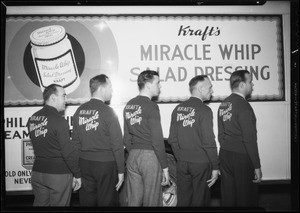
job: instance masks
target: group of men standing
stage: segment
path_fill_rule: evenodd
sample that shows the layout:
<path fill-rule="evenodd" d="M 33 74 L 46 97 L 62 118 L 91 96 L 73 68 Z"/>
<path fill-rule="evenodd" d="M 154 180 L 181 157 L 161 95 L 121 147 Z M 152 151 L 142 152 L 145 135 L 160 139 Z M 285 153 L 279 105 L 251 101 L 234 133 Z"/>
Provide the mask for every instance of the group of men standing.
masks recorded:
<path fill-rule="evenodd" d="M 118 206 L 118 192 L 125 179 L 126 200 L 127 206 L 162 206 L 162 186 L 170 185 L 170 178 L 164 144 L 159 107 L 152 99 L 159 95 L 161 86 L 158 72 L 147 70 L 140 73 L 137 80 L 139 95 L 129 101 L 124 108 L 123 112 L 124 122 L 124 137 L 117 117 L 112 108 L 106 104 L 112 98 L 112 84 L 108 77 L 103 74 L 93 77 L 90 81 L 91 100 L 78 107 L 73 117 L 73 131 L 70 139 L 68 124 L 61 113 L 65 110 L 66 96 L 63 87 L 55 84 L 50 85 L 44 90 L 43 95 L 45 106 L 29 118 L 28 127 L 35 155 L 35 160 L 32 172 L 32 185 L 35 198 L 33 206 L 69 206 L 72 190 L 79 190 L 80 206 Z M 176 160 L 178 206 L 202 206 L 206 207 L 210 205 L 210 188 L 221 176 L 221 206 L 257 206 L 256 183 L 261 181 L 262 175 L 257 145 L 256 118 L 252 108 L 246 98 L 251 95 L 253 85 L 251 76 L 248 71 L 242 70 L 233 72 L 229 81 L 233 93 L 221 103 L 218 112 L 218 137 L 220 144 L 220 150 L 218 155 L 213 128 L 213 112 L 204 102 L 210 100 L 213 91 L 211 82 L 208 77 L 204 75 L 196 76 L 190 80 L 189 85 L 191 96 L 188 100 L 181 103 L 173 110 L 168 141 L 172 147 Z M 129 152 L 125 166 L 125 151 Z"/>

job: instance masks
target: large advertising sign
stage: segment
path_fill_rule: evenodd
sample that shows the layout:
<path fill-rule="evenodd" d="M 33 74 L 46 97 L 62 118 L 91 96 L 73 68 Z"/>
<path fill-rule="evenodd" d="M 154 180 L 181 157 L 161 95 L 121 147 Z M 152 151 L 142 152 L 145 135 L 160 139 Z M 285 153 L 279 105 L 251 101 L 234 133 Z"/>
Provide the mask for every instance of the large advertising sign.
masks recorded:
<path fill-rule="evenodd" d="M 252 73 L 254 88 L 251 100 L 285 100 L 282 33 L 282 23 L 281 16 L 244 16 L 198 15 L 196 16 L 117 16 L 25 17 L 8 17 L 6 25 L 6 34 L 5 105 L 29 105 L 42 104 L 42 91 L 49 84 L 56 83 L 64 86 L 68 95 L 68 101 L 72 104 L 79 104 L 85 102 L 89 97 L 89 79 L 97 74 L 104 73 L 113 79 L 114 89 L 114 97 L 113 102 L 117 104 L 124 104 L 134 95 L 138 93 L 136 83 L 137 76 L 142 70 L 149 69 L 159 71 L 162 89 L 158 102 L 176 102 L 186 100 L 190 95 L 187 85 L 189 80 L 196 75 L 204 74 L 209 76 L 214 86 L 213 102 L 221 100 L 230 93 L 229 82 L 230 73 L 238 69 L 247 69 Z"/>

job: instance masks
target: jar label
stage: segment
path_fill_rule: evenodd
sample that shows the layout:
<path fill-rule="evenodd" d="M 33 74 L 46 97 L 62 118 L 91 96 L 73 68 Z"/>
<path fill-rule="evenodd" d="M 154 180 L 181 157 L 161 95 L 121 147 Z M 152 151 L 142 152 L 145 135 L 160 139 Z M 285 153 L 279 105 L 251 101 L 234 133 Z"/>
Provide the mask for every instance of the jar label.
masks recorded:
<path fill-rule="evenodd" d="M 60 56 L 53 58 L 47 59 L 35 58 L 36 65 L 41 84 L 41 86 L 46 87 L 49 85 L 54 83 L 66 87 L 73 83 L 77 79 L 78 75 L 78 74 L 73 54 L 71 50 L 68 50 L 68 51 Z"/>

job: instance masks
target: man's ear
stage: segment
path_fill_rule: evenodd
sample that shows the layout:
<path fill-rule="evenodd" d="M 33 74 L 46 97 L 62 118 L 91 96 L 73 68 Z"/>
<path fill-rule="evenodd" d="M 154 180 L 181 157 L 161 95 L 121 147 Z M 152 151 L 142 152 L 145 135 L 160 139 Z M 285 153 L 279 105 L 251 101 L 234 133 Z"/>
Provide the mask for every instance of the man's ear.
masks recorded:
<path fill-rule="evenodd" d="M 202 87 L 201 86 L 197 86 L 196 90 L 197 90 L 200 95 L 202 91 Z"/>
<path fill-rule="evenodd" d="M 51 102 L 55 102 L 57 97 L 55 94 L 51 94 L 49 98 L 51 101 Z"/>
<path fill-rule="evenodd" d="M 203 86 L 202 83 L 198 83 L 197 88 L 197 92 L 198 90 L 199 94 L 201 94 L 203 90 Z"/>
<path fill-rule="evenodd" d="M 145 84 L 145 88 L 149 89 L 150 87 L 150 82 L 146 82 Z"/>
<path fill-rule="evenodd" d="M 104 88 L 101 84 L 97 89 L 96 91 L 99 95 L 99 93 L 103 93 L 103 90 Z"/>
<path fill-rule="evenodd" d="M 240 82 L 239 87 L 242 89 L 246 88 L 245 87 L 245 82 L 241 81 L 243 82 Z"/>

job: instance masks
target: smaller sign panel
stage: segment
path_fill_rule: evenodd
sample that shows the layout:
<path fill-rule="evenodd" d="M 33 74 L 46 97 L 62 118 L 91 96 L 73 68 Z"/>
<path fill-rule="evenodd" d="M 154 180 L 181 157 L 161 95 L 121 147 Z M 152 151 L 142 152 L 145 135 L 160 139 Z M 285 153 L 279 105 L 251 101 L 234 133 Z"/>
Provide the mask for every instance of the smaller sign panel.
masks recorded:
<path fill-rule="evenodd" d="M 30 139 L 23 139 L 22 142 L 22 166 L 26 169 L 31 170 L 35 159 L 33 147 Z"/>

